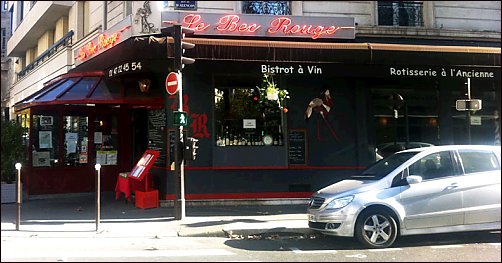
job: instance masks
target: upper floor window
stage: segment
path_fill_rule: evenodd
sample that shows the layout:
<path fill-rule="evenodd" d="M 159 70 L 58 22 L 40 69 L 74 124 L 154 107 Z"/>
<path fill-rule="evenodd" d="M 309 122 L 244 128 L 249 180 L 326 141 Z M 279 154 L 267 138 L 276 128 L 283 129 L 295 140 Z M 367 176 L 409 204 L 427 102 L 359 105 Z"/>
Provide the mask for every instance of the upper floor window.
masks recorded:
<path fill-rule="evenodd" d="M 378 1 L 378 25 L 399 26 L 423 26 L 423 2 L 407 1 Z"/>
<path fill-rule="evenodd" d="M 1 47 L 2 53 L 6 48 L 6 41 L 7 43 L 6 34 L 6 30 L 5 28 L 1 28 Z"/>
<path fill-rule="evenodd" d="M 1 1 L 2 5 L 1 3 L 2 7 L 2 10 L 0 11 L 7 11 L 8 5 L 8 1 Z"/>
<path fill-rule="evenodd" d="M 281 15 L 291 15 L 290 1 L 242 1 L 242 13 L 247 14 L 260 14 Z"/>
<path fill-rule="evenodd" d="M 17 1 L 18 13 L 18 20 L 19 24 L 20 24 L 22 20 L 23 22 L 24 14 L 24 1 Z"/>

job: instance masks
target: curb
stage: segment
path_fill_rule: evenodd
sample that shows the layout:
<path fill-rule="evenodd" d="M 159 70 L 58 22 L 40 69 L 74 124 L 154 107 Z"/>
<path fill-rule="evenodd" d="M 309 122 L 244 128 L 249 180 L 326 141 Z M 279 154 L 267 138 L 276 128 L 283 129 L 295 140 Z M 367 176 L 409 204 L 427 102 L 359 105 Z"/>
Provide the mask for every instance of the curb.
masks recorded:
<path fill-rule="evenodd" d="M 311 230 L 306 228 L 289 228 L 283 227 L 281 228 L 259 229 L 239 229 L 223 230 L 229 238 L 240 236 L 244 237 L 261 235 L 259 236 L 270 236 L 274 235 L 283 236 L 290 236 L 310 234 L 316 233 Z"/>

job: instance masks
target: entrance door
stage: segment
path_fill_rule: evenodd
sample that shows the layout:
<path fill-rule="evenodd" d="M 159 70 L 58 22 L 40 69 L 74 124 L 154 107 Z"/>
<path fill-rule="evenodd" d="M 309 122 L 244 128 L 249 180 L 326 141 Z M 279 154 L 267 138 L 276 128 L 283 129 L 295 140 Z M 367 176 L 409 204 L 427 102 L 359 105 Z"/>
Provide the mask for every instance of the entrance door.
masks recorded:
<path fill-rule="evenodd" d="M 133 131 L 132 132 L 133 136 L 132 140 L 133 154 L 132 158 L 133 166 L 139 159 L 147 148 L 148 144 L 148 114 L 147 109 L 142 108 L 138 109 L 133 109 L 133 123 L 132 127 Z"/>
<path fill-rule="evenodd" d="M 438 91 L 434 83 L 428 82 L 407 82 L 401 81 L 398 83 L 385 83 L 373 85 L 371 89 L 371 107 L 373 115 L 374 127 L 374 140 L 377 153 L 376 158 L 385 157 L 397 151 L 407 148 L 425 147 L 426 146 L 435 145 L 439 143 L 438 98 Z"/>

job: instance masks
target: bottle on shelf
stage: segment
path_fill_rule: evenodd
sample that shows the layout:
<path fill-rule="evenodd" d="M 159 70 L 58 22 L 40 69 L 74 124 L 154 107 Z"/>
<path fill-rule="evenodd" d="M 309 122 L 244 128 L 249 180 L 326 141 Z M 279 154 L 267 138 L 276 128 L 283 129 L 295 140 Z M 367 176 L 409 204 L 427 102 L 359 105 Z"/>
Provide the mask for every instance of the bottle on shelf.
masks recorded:
<path fill-rule="evenodd" d="M 227 146 L 229 145 L 230 136 L 229 133 L 228 126 L 226 126 L 225 133 L 224 145 Z"/>
<path fill-rule="evenodd" d="M 278 132 L 278 145 L 281 146 L 283 145 L 283 136 L 282 129 L 281 125 L 279 125 Z"/>

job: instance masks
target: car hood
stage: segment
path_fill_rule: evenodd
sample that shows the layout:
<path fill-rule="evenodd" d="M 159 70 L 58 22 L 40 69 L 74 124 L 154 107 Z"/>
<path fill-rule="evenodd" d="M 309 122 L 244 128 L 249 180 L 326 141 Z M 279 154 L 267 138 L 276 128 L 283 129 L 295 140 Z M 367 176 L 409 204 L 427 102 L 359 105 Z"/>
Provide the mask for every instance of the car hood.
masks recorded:
<path fill-rule="evenodd" d="M 381 184 L 382 180 L 365 180 L 347 179 L 331 185 L 324 188 L 316 192 L 316 194 L 333 196 L 334 195 L 338 195 L 343 193 L 347 195 L 359 193 L 375 189 L 382 187 Z"/>

